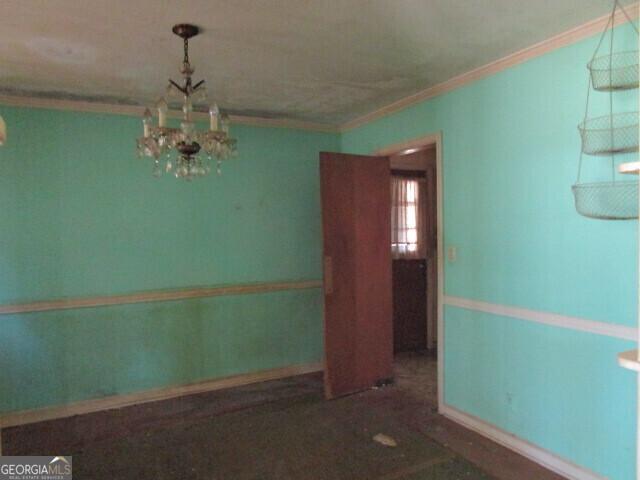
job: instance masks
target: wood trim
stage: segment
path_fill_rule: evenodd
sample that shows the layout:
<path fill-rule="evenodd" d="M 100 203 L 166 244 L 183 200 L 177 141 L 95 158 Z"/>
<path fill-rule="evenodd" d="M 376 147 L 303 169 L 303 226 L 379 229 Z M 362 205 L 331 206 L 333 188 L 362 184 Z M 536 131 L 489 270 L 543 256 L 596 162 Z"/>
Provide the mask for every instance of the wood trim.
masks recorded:
<path fill-rule="evenodd" d="M 190 395 L 235 387 L 322 371 L 323 367 L 322 363 L 311 363 L 313 364 L 296 365 L 250 373 L 208 380 L 195 383 L 162 388 L 121 395 L 117 395 L 96 399 L 87 400 L 64 405 L 8 413 L 0 416 L 0 428 L 4 428 L 85 414 L 163 400 Z"/>
<path fill-rule="evenodd" d="M 396 143 L 376 150 L 373 154 L 380 156 L 393 156 L 408 150 L 416 150 L 416 151 L 430 148 L 434 146 L 438 149 L 438 144 L 441 143 L 441 132 L 438 133 L 425 135 L 412 139 Z"/>
<path fill-rule="evenodd" d="M 392 103 L 341 125 L 339 131 L 344 132 L 349 131 L 427 100 L 467 85 L 471 83 L 509 68 L 563 47 L 570 45 L 602 31 L 610 18 L 610 13 L 590 21 L 492 62 L 457 76 Z M 632 19 L 638 18 L 640 2 L 624 7 Z M 621 11 L 615 18 L 615 26 L 627 22 Z"/>
<path fill-rule="evenodd" d="M 119 104 L 111 104 L 73 100 L 66 100 L 35 97 L 27 97 L 0 95 L 0 105 L 24 108 L 33 108 L 92 113 L 110 114 L 141 117 L 146 107 L 142 106 Z M 232 124 L 271 128 L 286 128 L 331 133 L 339 133 L 337 126 L 320 123 L 282 118 L 273 118 L 253 117 L 237 115 L 230 115 L 230 120 Z M 193 118 L 197 121 L 208 121 L 208 114 L 201 112 L 193 112 Z M 182 112 L 178 110 L 171 110 L 168 115 L 171 118 L 181 118 Z"/>
<path fill-rule="evenodd" d="M 448 405 L 441 405 L 440 413 L 451 420 L 513 451 L 570 480 L 606 480 L 606 478 L 594 472 L 567 460 L 549 451 L 527 441 L 469 414 Z"/>
<path fill-rule="evenodd" d="M 438 407 L 439 411 L 445 403 L 445 360 L 444 356 L 445 340 L 444 315 L 444 291 L 445 281 L 444 258 L 444 211 L 443 150 L 442 133 L 435 134 L 436 156 L 437 224 L 437 262 L 438 282 L 437 315 L 437 343 Z"/>
<path fill-rule="evenodd" d="M 638 335 L 638 328 L 590 320 L 582 318 L 540 311 L 531 310 L 523 308 L 496 304 L 447 295 L 444 300 L 445 305 L 502 316 L 568 329 L 586 332 L 636 342 Z"/>
<path fill-rule="evenodd" d="M 322 288 L 322 282 L 318 280 L 310 280 L 308 281 L 278 282 L 192 288 L 187 289 L 156 291 L 110 296 L 104 296 L 69 299 L 62 299 L 15 304 L 0 305 L 0 316 L 5 315 L 68 309 L 89 308 L 140 303 L 160 302 L 219 296 L 266 293 L 278 291 Z"/>

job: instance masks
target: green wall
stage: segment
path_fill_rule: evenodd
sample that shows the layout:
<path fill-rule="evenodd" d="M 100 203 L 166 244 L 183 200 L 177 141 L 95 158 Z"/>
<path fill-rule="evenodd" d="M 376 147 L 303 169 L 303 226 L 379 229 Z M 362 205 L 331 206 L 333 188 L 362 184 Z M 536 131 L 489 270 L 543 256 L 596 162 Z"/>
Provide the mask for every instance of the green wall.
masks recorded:
<path fill-rule="evenodd" d="M 63 404 L 74 401 L 132 392 L 267 369 L 318 362 L 322 354 L 322 297 L 318 289 L 247 295 L 60 311 L 9 316 L 1 319 L 0 379 L 2 390 L 0 397 L 0 412 Z"/>
<path fill-rule="evenodd" d="M 576 126 L 583 119 L 587 79 L 587 65 L 598 39 L 590 38 L 342 134 L 342 152 L 369 153 L 385 146 L 441 131 L 443 136 L 444 209 L 444 243 L 458 247 L 457 262 L 445 264 L 445 294 L 635 327 L 637 315 L 637 222 L 609 222 L 586 219 L 575 213 L 570 186 L 575 182 L 580 141 Z M 617 366 L 616 353 L 634 348 L 630 342 L 451 307 L 445 307 L 445 402 L 613 480 L 635 479 L 636 375 Z M 589 157 L 585 159 L 586 180 L 608 173 L 607 159 Z M 620 94 L 616 107 L 637 111 L 637 94 Z M 606 113 L 607 94 L 593 94 L 593 116 Z M 633 50 L 636 41 L 628 26 L 620 28 L 615 36 Z"/>
<path fill-rule="evenodd" d="M 339 136 L 288 129 L 233 126 L 239 142 L 239 157 L 225 164 L 222 177 L 212 176 L 189 183 L 169 177 L 152 178 L 150 161 L 136 159 L 134 138 L 141 133 L 141 120 L 124 116 L 1 107 L 9 129 L 9 140 L 0 153 L 0 304 L 64 298 L 121 294 L 160 289 L 321 278 L 321 233 L 319 200 L 318 151 L 339 149 Z M 0 316 L 0 412 L 46 406 L 260 370 L 320 361 L 322 357 L 322 297 L 319 289 L 4 316 Z"/>

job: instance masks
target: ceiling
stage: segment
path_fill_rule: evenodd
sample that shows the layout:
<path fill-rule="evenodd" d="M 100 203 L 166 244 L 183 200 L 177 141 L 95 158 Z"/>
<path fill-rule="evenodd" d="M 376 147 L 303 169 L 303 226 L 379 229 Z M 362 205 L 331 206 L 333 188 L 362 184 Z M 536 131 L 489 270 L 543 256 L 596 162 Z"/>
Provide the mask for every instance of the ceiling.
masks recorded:
<path fill-rule="evenodd" d="M 178 79 L 182 52 L 181 40 L 171 33 L 172 24 L 192 21 L 205 31 L 191 42 L 190 55 L 196 70 L 195 79 L 206 78 L 210 100 L 214 99 L 228 112 L 242 115 L 303 120 L 338 125 L 607 13 L 612 3 L 608 0 L 196 0 L 7 0 L 0 2 L 0 94 L 73 99 L 115 104 L 152 104 L 164 90 L 169 76 Z"/>

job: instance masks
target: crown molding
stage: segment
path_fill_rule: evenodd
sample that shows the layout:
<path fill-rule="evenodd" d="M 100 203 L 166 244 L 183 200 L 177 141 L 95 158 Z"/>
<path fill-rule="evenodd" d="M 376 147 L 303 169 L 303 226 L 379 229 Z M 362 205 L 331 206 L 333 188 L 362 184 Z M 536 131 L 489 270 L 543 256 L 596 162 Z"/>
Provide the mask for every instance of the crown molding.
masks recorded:
<path fill-rule="evenodd" d="M 25 108 L 36 108 L 91 113 L 109 114 L 141 117 L 146 107 L 133 105 L 100 103 L 65 99 L 56 99 L 40 97 L 35 97 L 0 95 L 0 105 Z M 330 133 L 339 133 L 338 126 L 314 122 L 281 118 L 270 118 L 235 115 L 230 115 L 231 124 L 271 128 L 279 128 L 294 129 Z M 208 121 L 209 117 L 207 113 L 201 112 L 193 112 L 193 118 L 198 121 Z M 172 118 L 182 118 L 182 112 L 178 110 L 170 110 L 168 116 Z"/>
<path fill-rule="evenodd" d="M 465 86 L 471 83 L 555 50 L 575 43 L 603 31 L 609 20 L 611 14 L 607 14 L 542 41 L 492 62 L 457 76 L 438 84 L 396 101 L 388 105 L 343 124 L 339 128 L 340 132 L 344 133 L 427 100 Z M 639 14 L 640 1 L 624 7 L 631 19 L 637 19 Z M 614 25 L 618 26 L 626 22 L 626 18 L 621 12 L 615 18 Z"/>
<path fill-rule="evenodd" d="M 230 115 L 230 119 L 233 124 L 270 128 L 285 128 L 330 133 L 344 133 L 427 100 L 465 86 L 471 83 L 552 51 L 577 42 L 602 31 L 611 15 L 607 14 L 487 64 L 430 87 L 340 125 L 282 118 L 271 118 L 235 115 Z M 28 108 L 35 108 L 132 116 L 142 116 L 145 107 L 125 104 L 112 104 L 65 99 L 54 99 L 50 98 L 0 95 L 0 105 Z M 630 17 L 635 20 L 639 17 L 640 1 L 625 7 Z M 194 112 L 194 119 L 203 121 L 208 120 L 208 114 L 201 112 Z M 626 22 L 625 16 L 621 13 L 615 17 L 614 25 L 620 25 Z M 181 112 L 172 109 L 169 113 L 170 118 L 181 118 Z"/>
<path fill-rule="evenodd" d="M 326 133 L 340 133 L 339 127 L 335 125 L 307 121 L 282 118 L 270 118 L 234 115 L 229 115 L 232 124 L 239 124 L 243 125 L 270 128 L 281 128 L 294 129 Z M 197 114 L 204 120 L 209 121 L 209 114 L 200 113 Z M 181 116 L 181 112 L 176 112 L 177 117 Z"/>

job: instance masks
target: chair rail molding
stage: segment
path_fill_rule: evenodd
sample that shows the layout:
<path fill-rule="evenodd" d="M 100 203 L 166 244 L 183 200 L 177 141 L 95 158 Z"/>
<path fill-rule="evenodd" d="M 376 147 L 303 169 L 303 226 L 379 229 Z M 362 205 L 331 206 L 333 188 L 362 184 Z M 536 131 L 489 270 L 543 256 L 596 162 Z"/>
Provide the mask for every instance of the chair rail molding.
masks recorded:
<path fill-rule="evenodd" d="M 638 328 L 597 321 L 547 312 L 532 310 L 524 308 L 496 304 L 453 296 L 445 296 L 444 304 L 449 306 L 527 321 L 568 329 L 612 337 L 636 342 L 638 334 Z"/>
<path fill-rule="evenodd" d="M 45 311 L 84 308 L 89 308 L 130 304 L 172 301 L 230 295 L 256 294 L 281 291 L 322 288 L 322 280 L 303 280 L 297 281 L 241 284 L 168 290 L 158 290 L 120 295 L 48 300 L 28 303 L 21 303 L 0 305 L 0 316 Z"/>

